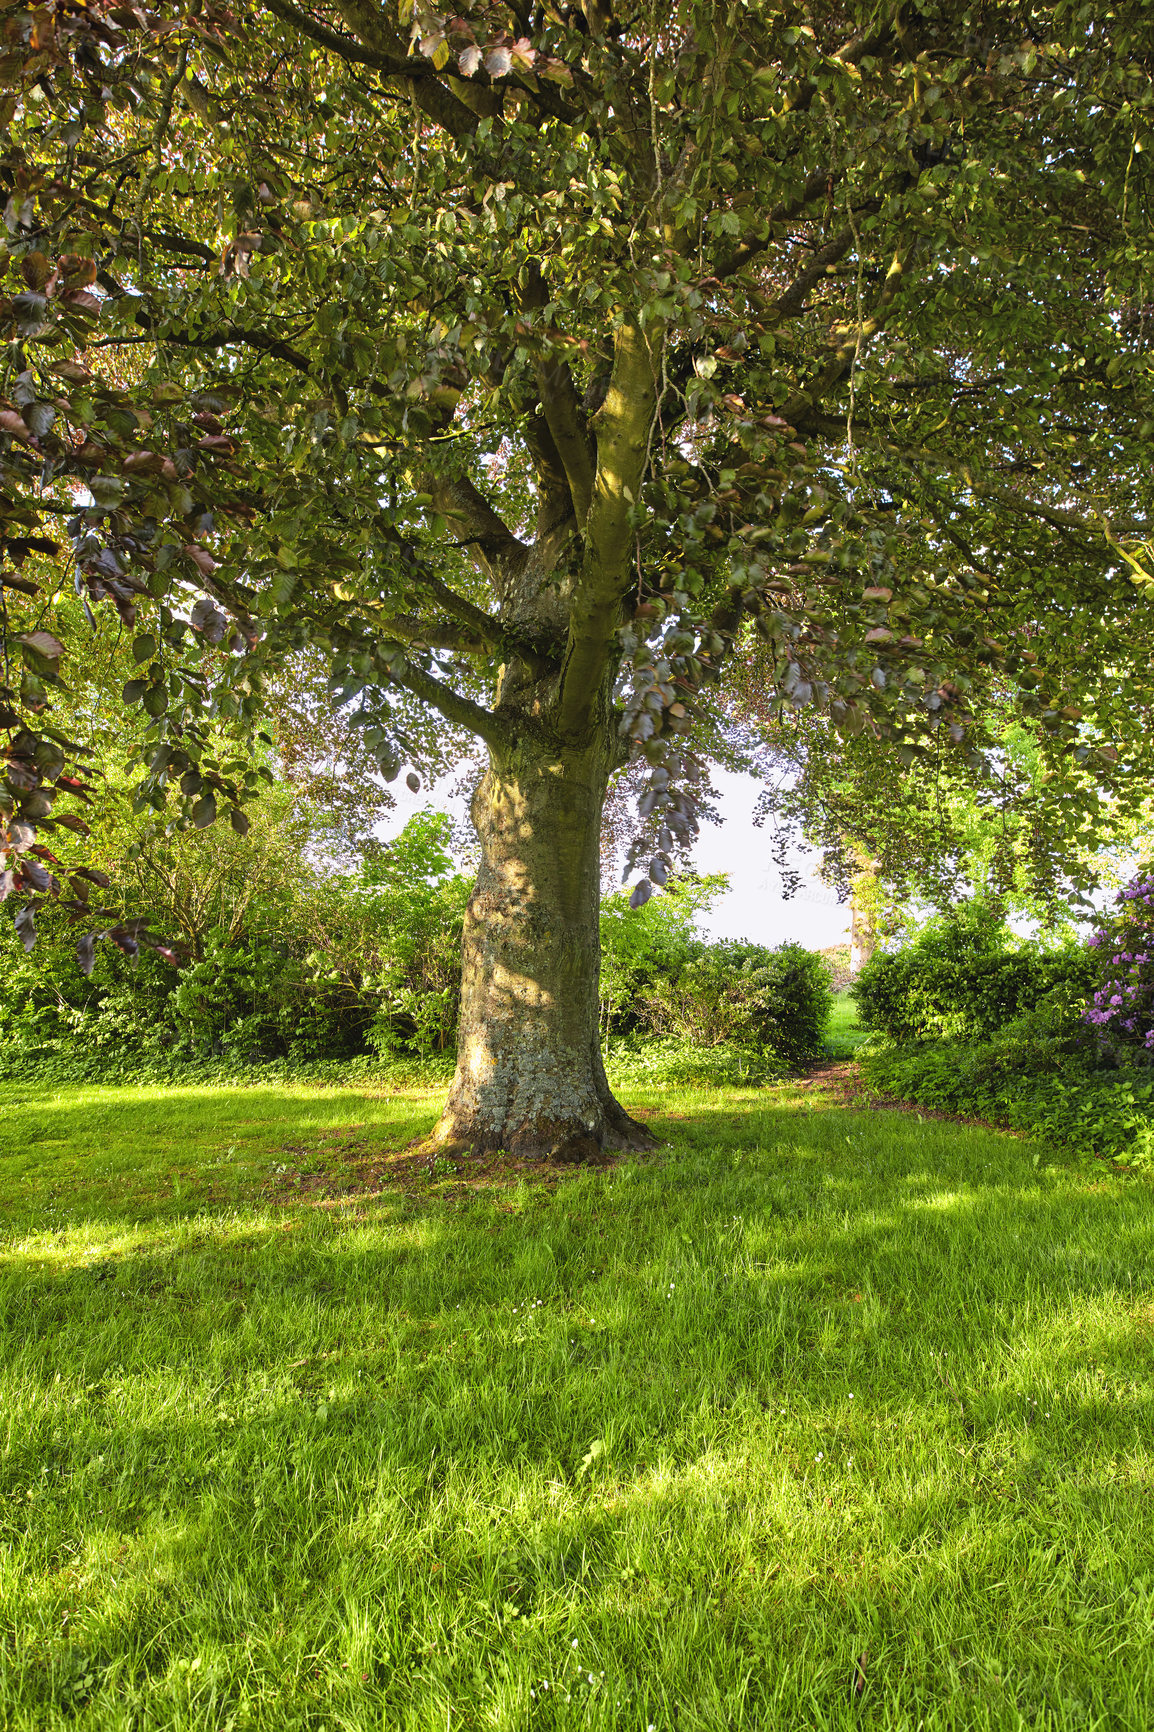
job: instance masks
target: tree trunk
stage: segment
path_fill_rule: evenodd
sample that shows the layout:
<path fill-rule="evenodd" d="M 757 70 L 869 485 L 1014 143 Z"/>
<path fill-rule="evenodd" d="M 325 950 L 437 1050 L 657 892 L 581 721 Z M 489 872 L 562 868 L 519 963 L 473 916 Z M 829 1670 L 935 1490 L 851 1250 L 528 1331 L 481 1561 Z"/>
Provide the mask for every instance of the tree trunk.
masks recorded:
<path fill-rule="evenodd" d="M 877 862 L 862 849 L 858 848 L 859 871 L 851 878 L 851 946 L 850 971 L 855 976 L 871 958 L 878 947 L 877 918 L 880 889 Z"/>
<path fill-rule="evenodd" d="M 599 978 L 600 822 L 613 750 L 608 728 L 593 744 L 569 752 L 523 735 L 512 748 L 491 752 L 490 765 L 474 797 L 472 812 L 483 859 L 465 917 L 457 1071 L 445 1110 L 434 1134 L 436 1141 L 457 1149 L 576 1161 L 596 1158 L 601 1150 L 651 1147 L 653 1140 L 612 1096 L 602 1064 L 599 1037 Z"/>

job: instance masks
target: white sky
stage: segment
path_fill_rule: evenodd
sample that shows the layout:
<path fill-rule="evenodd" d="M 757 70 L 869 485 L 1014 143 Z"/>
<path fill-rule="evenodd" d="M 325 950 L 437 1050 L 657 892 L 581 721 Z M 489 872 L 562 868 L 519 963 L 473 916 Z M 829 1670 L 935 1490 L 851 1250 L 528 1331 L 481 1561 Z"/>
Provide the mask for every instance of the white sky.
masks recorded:
<path fill-rule="evenodd" d="M 725 821 L 719 826 L 705 825 L 693 854 L 700 873 L 726 872 L 732 888 L 699 923 L 710 937 L 750 940 L 770 946 L 792 940 L 814 950 L 849 941 L 849 903 L 839 903 L 835 891 L 816 877 L 814 870 L 819 857 L 815 851 L 800 847 L 790 850 L 790 862 L 802 875 L 801 889 L 790 901 L 783 898 L 780 876 L 771 862 L 771 837 L 768 828 L 755 828 L 751 815 L 761 787 L 755 779 L 713 767 L 712 777 L 720 795 L 718 804 Z"/>
<path fill-rule="evenodd" d="M 749 940 L 769 946 L 792 940 L 814 950 L 849 941 L 849 903 L 838 904 L 836 893 L 814 876 L 817 855 L 813 850 L 793 849 L 790 858 L 804 879 L 799 894 L 787 901 L 782 897 L 780 877 L 771 862 L 771 833 L 753 826 L 752 813 L 761 786 L 753 778 L 714 768 L 712 774 L 724 823 L 705 826 L 694 851 L 694 863 L 701 874 L 724 872 L 730 877 L 730 889 L 699 922 L 702 930 L 711 937 Z M 463 810 L 446 796 L 450 782 L 412 795 L 400 779 L 392 788 L 398 803 L 390 821 L 380 827 L 382 836 L 397 834 L 413 813 L 428 807 L 454 810 L 454 817 L 464 817 Z"/>

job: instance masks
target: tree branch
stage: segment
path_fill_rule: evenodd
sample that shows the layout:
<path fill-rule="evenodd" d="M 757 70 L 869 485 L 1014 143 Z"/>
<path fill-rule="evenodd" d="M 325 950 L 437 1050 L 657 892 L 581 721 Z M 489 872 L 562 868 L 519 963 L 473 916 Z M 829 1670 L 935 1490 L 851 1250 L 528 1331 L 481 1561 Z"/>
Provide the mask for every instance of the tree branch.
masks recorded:
<path fill-rule="evenodd" d="M 811 289 L 824 279 L 832 267 L 847 254 L 854 242 L 854 229 L 849 225 L 816 252 L 811 260 L 776 301 L 770 303 L 768 310 L 777 314 L 780 319 L 794 318 L 804 310 L 806 299 Z"/>
<path fill-rule="evenodd" d="M 588 515 L 594 482 L 594 454 L 585 417 L 567 364 L 561 359 L 549 360 L 539 351 L 533 362 L 541 407 L 554 447 L 563 467 L 578 525 L 583 526 Z M 534 260 L 529 266 L 529 280 L 522 298 L 522 308 L 536 313 L 548 304 L 548 289 L 538 264 Z"/>
<path fill-rule="evenodd" d="M 459 538 L 460 545 L 477 549 L 488 566 L 501 560 L 523 560 L 528 554 L 529 548 L 514 535 L 469 477 L 449 479 L 426 474 L 425 483 L 433 498 L 435 510 L 446 519 Z"/>
<path fill-rule="evenodd" d="M 483 609 L 459 594 L 428 568 L 418 552 L 390 522 L 377 525 L 385 540 L 402 552 L 410 581 L 465 627 L 465 634 L 509 660 L 520 659 L 543 668 L 558 663 L 557 645 L 496 619 Z"/>
<path fill-rule="evenodd" d="M 525 417 L 524 436 L 536 473 L 538 485 L 538 505 L 536 529 L 536 545 L 542 548 L 571 529 L 575 521 L 571 490 L 562 462 L 543 412 L 537 406 Z"/>
<path fill-rule="evenodd" d="M 466 625 L 420 618 L 412 615 L 390 615 L 384 621 L 385 630 L 402 641 L 431 648 L 450 650 L 465 654 L 480 655 L 491 652 L 493 644 L 478 633 L 469 631 Z"/>
<path fill-rule="evenodd" d="M 429 62 L 415 61 L 396 51 L 383 51 L 355 35 L 350 36 L 326 26 L 287 0 L 266 0 L 267 9 L 283 22 L 290 24 L 308 38 L 327 50 L 350 63 L 367 65 L 392 76 L 412 79 L 436 75 Z"/>
<path fill-rule="evenodd" d="M 765 237 L 749 236 L 739 241 L 730 256 L 715 267 L 713 274 L 722 281 L 735 274 L 746 264 L 765 249 L 775 228 L 800 216 L 815 199 L 826 193 L 830 183 L 830 172 L 822 168 L 811 172 L 798 196 L 775 207 L 766 215 L 767 232 Z"/>
<path fill-rule="evenodd" d="M 285 361 L 299 371 L 310 375 L 313 366 L 308 358 L 289 344 L 264 333 L 229 325 L 215 331 L 193 333 L 168 330 L 163 331 L 163 340 L 190 348 L 223 348 L 233 344 L 247 346 Z M 135 323 L 147 334 L 147 340 L 156 340 L 157 333 L 154 327 L 159 321 L 151 308 L 141 305 L 135 313 Z M 109 338 L 97 341 L 92 347 L 119 346 L 134 339 Z"/>
<path fill-rule="evenodd" d="M 1093 540 L 1103 537 L 1110 542 L 1110 532 L 1117 531 L 1141 539 L 1150 538 L 1150 526 L 1128 520 L 1121 522 L 1106 518 L 1104 514 L 1095 513 L 1088 518 L 1067 508 L 1048 506 L 991 481 L 975 478 L 966 466 L 959 471 L 976 497 L 992 499 L 1021 515 L 1036 517 L 1058 528 L 1075 532 Z M 934 461 L 927 453 L 927 461 Z"/>
<path fill-rule="evenodd" d="M 480 117 L 456 96 L 428 61 L 407 53 L 407 46 L 385 23 L 386 12 L 373 0 L 336 0 L 337 10 L 356 40 L 379 57 L 376 63 L 387 76 L 398 79 L 411 91 L 417 107 L 431 120 L 456 139 L 472 136 L 480 123 Z M 289 4 L 289 0 L 276 0 L 278 7 Z"/>
<path fill-rule="evenodd" d="M 656 347 L 665 338 L 662 327 L 624 323 L 616 335 L 613 373 L 604 404 L 595 417 L 598 459 L 586 529 L 583 565 L 573 597 L 558 699 L 558 716 L 561 733 L 571 736 L 583 733 L 600 702 L 613 637 L 619 623 L 621 600 L 631 576 L 630 560 L 634 537 L 629 514 L 639 495 L 648 457 L 648 442 L 656 406 L 659 383 Z"/>
<path fill-rule="evenodd" d="M 392 679 L 422 701 L 428 703 L 452 723 L 477 736 L 493 749 L 501 749 L 511 743 L 512 733 L 504 720 L 491 711 L 456 692 L 450 687 L 406 661 L 402 670 L 391 670 Z"/>
<path fill-rule="evenodd" d="M 902 285 L 909 248 L 902 248 L 894 256 L 873 315 L 859 325 L 839 328 L 838 332 L 843 338 L 814 384 L 785 401 L 778 412 L 784 420 L 798 427 L 805 421 L 807 412 L 818 408 L 825 396 L 850 368 L 863 343 L 883 328 L 890 309 Z"/>

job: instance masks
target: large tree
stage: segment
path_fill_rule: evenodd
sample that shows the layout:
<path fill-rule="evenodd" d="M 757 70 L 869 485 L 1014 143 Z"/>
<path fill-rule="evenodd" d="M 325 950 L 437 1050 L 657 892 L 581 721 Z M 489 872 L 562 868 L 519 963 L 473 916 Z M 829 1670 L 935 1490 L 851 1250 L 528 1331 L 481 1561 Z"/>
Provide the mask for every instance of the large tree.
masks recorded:
<path fill-rule="evenodd" d="M 641 899 L 692 826 L 712 691 L 752 630 L 771 647 L 774 703 L 819 708 L 840 731 L 874 733 L 908 757 L 942 725 L 960 753 L 979 750 L 981 697 L 989 678 L 1015 681 L 1061 754 L 1092 753 L 1106 775 L 1145 698 L 1149 418 L 1148 156 L 1154 24 L 1142 6 L 882 4 L 480 4 L 451 17 L 409 0 L 264 0 L 236 15 L 211 0 L 146 8 L 60 0 L 0 16 L 14 93 L 5 103 L 10 342 L 0 421 L 2 509 L 25 574 L 6 579 L 5 656 L 26 666 L 9 684 L 8 878 L 30 937 L 36 896 L 78 891 L 57 851 L 75 744 L 52 734 L 51 690 L 68 669 L 64 643 L 40 620 L 37 559 L 68 558 L 84 603 L 111 602 L 132 631 L 141 674 L 124 691 L 150 717 L 142 802 L 183 801 L 196 823 L 244 802 L 245 779 L 206 747 L 222 716 L 258 729 L 266 671 L 307 643 L 332 654 L 334 702 L 353 704 L 386 773 L 421 758 L 414 705 L 484 743 L 488 763 L 472 804 L 482 862 L 466 925 L 459 1066 L 438 1135 L 456 1144 L 580 1155 L 645 1139 L 608 1090 L 597 1038 L 598 836 L 607 780 L 630 756 L 645 761 L 653 854 Z"/>

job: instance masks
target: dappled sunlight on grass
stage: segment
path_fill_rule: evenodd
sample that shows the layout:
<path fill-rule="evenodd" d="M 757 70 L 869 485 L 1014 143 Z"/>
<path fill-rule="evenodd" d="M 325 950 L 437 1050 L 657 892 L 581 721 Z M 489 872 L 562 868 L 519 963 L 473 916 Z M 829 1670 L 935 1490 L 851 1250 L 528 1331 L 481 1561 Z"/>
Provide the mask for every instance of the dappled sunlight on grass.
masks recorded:
<path fill-rule="evenodd" d="M 394 1151 L 428 1127 L 432 1097 L 279 1089 L 81 1092 L 19 1106 L 25 1124 L 71 1124 L 67 1183 L 50 1142 L 10 1138 L 0 1160 L 9 1206 L 1 1249 L 0 1706 L 6 1725 L 309 1727 L 639 1727 L 898 1726 L 1143 1725 L 1154 1717 L 1149 1531 L 1154 1479 L 1154 1221 L 1148 1181 L 1094 1184 L 1073 1168 L 1037 1166 L 1029 1143 L 905 1115 L 811 1105 L 793 1089 L 635 1095 L 667 1147 L 609 1170 L 468 1187 L 459 1173 L 391 1184 L 387 1163 L 348 1152 L 368 1139 Z M 208 1145 L 233 1149 L 224 1177 L 178 1201 L 162 1174 Z M 332 1181 L 331 1209 L 274 1167 Z M 23 1121 L 6 1098 L 5 1135 Z"/>
<path fill-rule="evenodd" d="M 37 1096 L 25 1085 L 0 1085 L 0 1157 L 4 1165 L 9 1210 L 16 1214 L 23 1198 L 56 1225 L 82 1222 L 89 1211 L 136 1219 L 177 1215 L 254 1200 L 277 1172 L 297 1171 L 310 1157 L 329 1171 L 361 1152 L 399 1148 L 423 1134 L 439 1113 L 443 1092 L 257 1084 L 245 1087 L 143 1085 L 121 1088 L 74 1087 Z"/>

